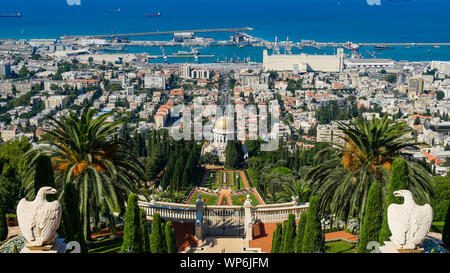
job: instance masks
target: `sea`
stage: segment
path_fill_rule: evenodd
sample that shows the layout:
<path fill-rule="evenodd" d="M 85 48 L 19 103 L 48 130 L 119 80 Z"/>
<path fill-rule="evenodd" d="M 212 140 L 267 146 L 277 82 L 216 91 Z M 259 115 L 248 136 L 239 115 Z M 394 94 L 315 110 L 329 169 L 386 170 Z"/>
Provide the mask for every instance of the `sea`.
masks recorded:
<path fill-rule="evenodd" d="M 313 40 L 319 42 L 371 42 L 375 43 L 392 42 L 416 43 L 423 42 L 450 42 L 450 0 L 270 0 L 71 0 L 0 0 L 0 14 L 22 13 L 22 18 L 0 18 L 0 39 L 58 38 L 65 35 L 85 35 L 148 32 L 197 29 L 250 27 L 255 29 L 247 33 L 273 42 L 277 36 L 278 41 L 292 41 Z M 363 57 L 389 58 L 399 61 L 429 61 L 433 60 L 450 61 L 450 46 L 442 46 L 435 48 L 428 46 L 397 46 L 392 49 L 376 50 L 372 47 L 362 47 L 358 53 Z M 200 53 L 215 55 L 211 58 L 201 58 L 200 62 L 208 62 L 236 60 L 246 60 L 261 62 L 263 47 L 247 47 L 227 46 L 199 48 Z M 337 48 L 324 48 L 320 50 L 312 48 L 305 48 L 301 50 L 294 48 L 293 53 L 304 52 L 310 54 L 334 54 Z M 160 47 L 129 47 L 127 52 L 140 53 L 161 54 Z M 199 33 L 195 36 L 210 37 L 217 39 L 229 39 L 231 33 Z M 134 37 L 129 39 L 144 40 L 172 40 L 171 34 L 146 37 Z M 164 50 L 169 54 L 182 50 L 189 51 L 189 48 L 175 47 L 168 47 Z M 194 60 L 187 58 L 178 58 L 172 62 L 183 62 Z M 158 17 L 145 17 L 144 14 L 158 14 L 162 15 Z"/>

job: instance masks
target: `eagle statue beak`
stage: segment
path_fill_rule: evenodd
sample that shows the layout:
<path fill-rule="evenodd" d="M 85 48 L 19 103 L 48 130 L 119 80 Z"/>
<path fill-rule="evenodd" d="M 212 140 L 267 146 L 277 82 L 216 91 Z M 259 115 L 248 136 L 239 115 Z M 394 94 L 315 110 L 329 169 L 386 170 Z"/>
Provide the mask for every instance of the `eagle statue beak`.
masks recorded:
<path fill-rule="evenodd" d="M 403 197 L 403 196 L 400 191 L 394 191 L 393 194 L 394 196 L 399 197 Z"/>
<path fill-rule="evenodd" d="M 57 190 L 53 188 L 49 190 L 49 194 L 57 194 Z"/>

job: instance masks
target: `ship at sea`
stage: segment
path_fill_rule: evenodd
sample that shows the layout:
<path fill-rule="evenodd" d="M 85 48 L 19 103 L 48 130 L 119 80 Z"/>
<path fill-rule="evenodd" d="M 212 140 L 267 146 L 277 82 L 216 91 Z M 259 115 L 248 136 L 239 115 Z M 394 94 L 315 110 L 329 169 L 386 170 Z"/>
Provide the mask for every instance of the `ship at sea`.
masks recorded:
<path fill-rule="evenodd" d="M 14 14 L 0 14 L 0 17 L 22 17 L 22 14 L 21 13 L 18 13 Z"/>
<path fill-rule="evenodd" d="M 375 50 L 386 49 L 394 49 L 394 47 L 387 46 L 381 45 L 376 45 L 375 48 Z"/>
<path fill-rule="evenodd" d="M 160 14 L 162 13 L 158 12 L 155 14 L 144 14 L 145 17 L 159 17 L 162 15 Z"/>

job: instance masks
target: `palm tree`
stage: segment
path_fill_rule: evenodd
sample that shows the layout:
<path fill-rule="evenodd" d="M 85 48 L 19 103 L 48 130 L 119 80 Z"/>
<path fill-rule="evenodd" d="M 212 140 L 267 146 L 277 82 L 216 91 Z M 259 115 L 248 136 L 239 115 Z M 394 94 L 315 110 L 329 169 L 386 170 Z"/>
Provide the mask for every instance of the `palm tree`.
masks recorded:
<path fill-rule="evenodd" d="M 88 104 L 81 112 L 80 118 L 75 112 L 71 112 L 66 116 L 62 116 L 58 119 L 51 117 L 48 123 L 51 129 L 45 130 L 47 143 L 36 147 L 27 154 L 32 164 L 40 154 L 46 154 L 51 158 L 55 173 L 55 181 L 61 196 L 65 184 L 73 182 L 79 194 L 81 216 L 84 224 L 84 235 L 89 239 L 90 222 L 91 216 L 97 220 L 103 201 L 111 212 L 120 212 L 130 192 L 136 191 L 138 184 L 143 181 L 143 166 L 131 153 L 127 144 L 117 139 L 117 129 L 121 122 L 108 122 L 107 120 L 113 113 L 106 113 L 96 116 L 96 110 L 90 109 Z M 24 184 L 25 189 L 32 188 L 33 179 Z"/>
<path fill-rule="evenodd" d="M 376 181 L 380 182 L 384 196 L 387 192 L 387 185 L 393 161 L 399 156 L 402 149 L 411 147 L 416 148 L 420 143 L 415 142 L 414 138 L 407 137 L 413 130 L 404 122 L 394 122 L 386 115 L 381 119 L 374 119 L 369 122 L 358 118 L 349 124 L 339 123 L 339 129 L 343 131 L 344 144 L 333 143 L 333 147 L 324 149 L 317 154 L 315 158 L 320 163 L 312 168 L 308 174 L 309 184 L 314 193 L 319 195 L 322 210 L 330 209 L 333 214 L 339 217 L 343 211 L 346 218 L 350 216 L 358 216 L 359 221 L 363 219 L 369 188 Z M 414 162 L 408 161 L 408 166 L 410 177 L 410 189 L 418 199 L 424 201 L 429 200 L 429 196 L 432 191 L 430 174 L 420 165 Z"/>
<path fill-rule="evenodd" d="M 306 181 L 302 179 L 298 179 L 291 182 L 282 183 L 281 185 L 282 189 L 281 191 L 275 193 L 275 194 L 280 202 L 288 202 L 292 201 L 292 196 L 297 196 L 298 198 L 297 202 L 307 202 L 309 199 L 310 192 L 311 192 L 308 186 Z"/>

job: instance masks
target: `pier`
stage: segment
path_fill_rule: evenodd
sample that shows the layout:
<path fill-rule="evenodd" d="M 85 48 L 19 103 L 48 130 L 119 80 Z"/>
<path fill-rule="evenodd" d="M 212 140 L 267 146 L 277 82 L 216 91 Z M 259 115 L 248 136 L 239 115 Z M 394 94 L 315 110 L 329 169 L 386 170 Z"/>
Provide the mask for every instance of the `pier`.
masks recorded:
<path fill-rule="evenodd" d="M 137 33 L 128 33 L 118 34 L 98 35 L 76 36 L 62 36 L 61 39 L 85 39 L 89 38 L 94 39 L 114 38 L 121 37 L 128 37 L 147 36 L 164 35 L 168 35 L 176 33 L 190 32 L 194 33 L 217 32 L 230 32 L 237 33 L 243 31 L 249 31 L 254 29 L 246 26 L 242 28 L 231 28 L 209 29 L 186 30 L 164 31 L 153 32 Z"/>

